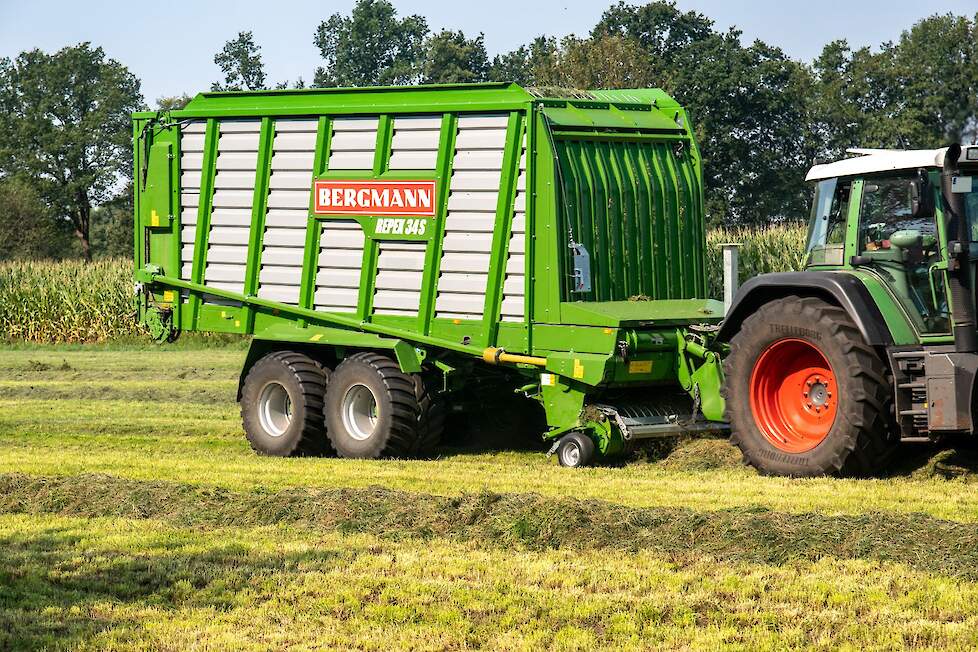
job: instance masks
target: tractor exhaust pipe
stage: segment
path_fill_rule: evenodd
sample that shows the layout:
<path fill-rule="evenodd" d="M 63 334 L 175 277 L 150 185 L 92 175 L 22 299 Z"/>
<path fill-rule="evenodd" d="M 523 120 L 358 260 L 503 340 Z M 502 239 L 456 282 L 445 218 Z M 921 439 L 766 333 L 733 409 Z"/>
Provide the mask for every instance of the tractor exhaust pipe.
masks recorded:
<path fill-rule="evenodd" d="M 953 191 L 953 180 L 958 174 L 958 162 L 961 152 L 960 144 L 954 143 L 948 147 L 945 154 L 941 178 L 941 187 L 946 218 L 945 230 L 948 235 L 948 271 L 951 300 L 951 314 L 956 352 L 971 353 L 978 352 L 978 333 L 976 323 L 974 298 L 971 286 L 970 253 L 970 235 L 962 195 Z"/>

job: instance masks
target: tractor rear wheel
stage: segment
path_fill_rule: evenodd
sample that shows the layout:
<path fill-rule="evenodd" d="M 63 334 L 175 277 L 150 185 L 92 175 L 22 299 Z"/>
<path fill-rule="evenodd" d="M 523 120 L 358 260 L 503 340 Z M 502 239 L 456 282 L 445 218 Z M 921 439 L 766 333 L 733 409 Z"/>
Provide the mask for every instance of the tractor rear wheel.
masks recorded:
<path fill-rule="evenodd" d="M 331 451 L 326 436 L 323 415 L 323 402 L 330 371 L 320 363 L 301 353 L 290 351 L 280 351 L 266 355 L 253 365 L 246 376 L 242 389 L 241 412 L 246 437 L 254 450 L 261 454 L 275 456 L 292 456 L 325 454 Z"/>
<path fill-rule="evenodd" d="M 337 366 L 331 377 L 324 408 L 328 437 L 339 456 L 347 458 L 373 459 L 384 457 L 406 457 L 414 451 L 419 434 L 419 417 L 421 412 L 417 397 L 415 380 L 411 375 L 403 373 L 397 363 L 385 356 L 370 352 L 352 354 Z"/>
<path fill-rule="evenodd" d="M 731 350 L 725 361 L 725 395 L 733 442 L 740 448 L 747 462 L 765 474 L 805 477 L 827 475 L 865 475 L 876 471 L 887 461 L 897 442 L 890 427 L 890 388 L 884 365 L 875 351 L 867 344 L 846 312 L 819 299 L 792 296 L 767 303 L 747 319 L 731 342 Z"/>

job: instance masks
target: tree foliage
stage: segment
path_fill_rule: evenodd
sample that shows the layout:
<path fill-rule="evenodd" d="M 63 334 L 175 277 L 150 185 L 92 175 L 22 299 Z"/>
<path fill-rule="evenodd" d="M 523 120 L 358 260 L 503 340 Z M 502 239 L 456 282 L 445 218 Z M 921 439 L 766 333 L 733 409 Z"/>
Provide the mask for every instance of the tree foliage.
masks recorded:
<path fill-rule="evenodd" d="M 522 46 L 508 53 L 497 55 L 493 60 L 490 71 L 490 79 L 497 81 L 509 81 L 524 85 L 545 85 L 552 84 L 557 75 L 556 69 L 558 54 L 558 44 L 555 38 L 544 36 L 538 36 L 526 46 Z"/>
<path fill-rule="evenodd" d="M 812 78 L 804 66 L 790 59 L 779 49 L 757 42 L 746 48 L 741 46 L 737 32 L 727 32 L 695 43 L 687 49 L 688 65 L 674 71 L 661 85 L 690 111 L 703 156 L 708 215 L 713 223 L 750 223 L 797 218 L 805 215 L 808 198 L 803 179 L 812 157 L 808 134 L 809 106 Z"/>
<path fill-rule="evenodd" d="M 643 5 L 630 5 L 620 2 L 606 10 L 592 32 L 592 38 L 611 33 L 635 39 L 649 56 L 654 75 L 662 76 L 681 64 L 684 52 L 692 46 L 715 36 L 713 21 L 698 12 L 683 12 L 677 8 L 674 2 L 656 1 Z"/>
<path fill-rule="evenodd" d="M 259 46 L 254 42 L 253 33 L 249 31 L 244 31 L 239 33 L 235 39 L 227 41 L 221 51 L 216 54 L 213 62 L 219 66 L 224 76 L 224 82 L 213 82 L 211 89 L 217 91 L 261 90 L 266 88 L 266 76 Z"/>
<path fill-rule="evenodd" d="M 139 82 L 121 63 L 106 57 L 102 49 L 83 43 L 51 54 L 36 50 L 21 53 L 15 60 L 0 59 L 0 176 L 17 178 L 30 185 L 42 199 L 54 218 L 69 222 L 85 257 L 91 258 L 90 234 L 92 209 L 112 197 L 121 180 L 132 174 L 132 136 L 130 114 L 144 107 Z"/>
<path fill-rule="evenodd" d="M 480 33 L 475 39 L 467 39 L 462 31 L 443 30 L 429 39 L 426 45 L 426 53 L 423 69 L 423 83 L 460 83 L 485 81 L 488 77 L 490 66 L 484 42 L 484 36 Z"/>
<path fill-rule="evenodd" d="M 115 197 L 93 210 L 91 236 L 93 253 L 95 257 L 115 257 L 132 256 L 133 250 L 134 209 L 132 183 L 129 183 L 117 193 Z"/>
<path fill-rule="evenodd" d="M 73 247 L 73 238 L 66 222 L 55 220 L 34 189 L 26 183 L 18 179 L 0 179 L 0 260 L 24 259 L 62 258 L 75 254 Z"/>
<path fill-rule="evenodd" d="M 931 16 L 920 21 L 903 33 L 896 45 L 886 45 L 893 70 L 889 77 L 893 86 L 889 96 L 895 99 L 901 124 L 901 131 L 906 140 L 919 147 L 936 147 L 951 141 L 970 142 L 975 138 L 978 115 L 978 14 L 973 21 L 965 17 L 947 14 Z"/>
<path fill-rule="evenodd" d="M 314 86 L 357 86 L 407 84 L 419 81 L 422 73 L 425 39 L 428 33 L 427 21 L 422 17 L 414 14 L 400 19 L 393 5 L 387 0 L 358 0 L 349 16 L 336 13 L 318 26 L 313 42 L 320 51 L 324 64 L 315 71 Z"/>
<path fill-rule="evenodd" d="M 193 98 L 185 93 L 177 96 L 167 96 L 158 98 L 156 102 L 157 104 L 157 110 L 162 111 L 182 110 Z"/>

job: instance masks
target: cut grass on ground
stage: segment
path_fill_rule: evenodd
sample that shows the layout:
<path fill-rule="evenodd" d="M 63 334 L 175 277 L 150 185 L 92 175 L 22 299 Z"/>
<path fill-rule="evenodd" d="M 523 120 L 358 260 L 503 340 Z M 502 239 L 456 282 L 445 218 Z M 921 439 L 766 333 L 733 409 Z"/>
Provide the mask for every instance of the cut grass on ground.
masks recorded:
<path fill-rule="evenodd" d="M 561 469 L 526 438 L 498 448 L 458 439 L 428 461 L 367 461 L 263 458 L 252 453 L 243 437 L 234 393 L 244 350 L 44 347 L 0 348 L 0 649 L 392 649 L 838 649 L 973 649 L 978 643 L 978 459 L 967 447 L 911 456 L 893 477 L 870 480 L 794 480 L 760 477 L 740 464 L 735 450 L 722 440 L 698 439 L 660 446 L 622 462 L 576 471 Z"/>
<path fill-rule="evenodd" d="M 443 495 L 486 490 L 499 493 L 536 492 L 543 495 L 604 499 L 631 506 L 670 507 L 711 510 L 753 506 L 793 513 L 856 514 L 868 511 L 920 512 L 942 519 L 978 522 L 978 494 L 974 484 L 976 463 L 962 450 L 964 469 L 945 460 L 925 467 L 931 474 L 920 478 L 909 467 L 903 475 L 883 480 L 796 480 L 761 477 L 739 463 L 737 452 L 721 440 L 691 440 L 665 455 L 618 465 L 572 471 L 560 468 L 538 449 L 526 450 L 526 440 L 512 442 L 518 448 L 485 450 L 462 441 L 440 452 L 441 459 L 422 461 L 360 461 L 329 459 L 278 459 L 255 456 L 244 439 L 234 395 L 243 351 L 172 351 L 165 348 L 145 351 L 0 350 L 0 473 L 21 472 L 46 475 L 105 473 L 134 479 L 217 485 L 234 489 L 291 487 L 365 487 L 377 484 L 400 490 Z M 953 482 L 942 478 L 942 470 L 963 474 Z"/>
<path fill-rule="evenodd" d="M 495 650 L 686 649 L 969 649 L 978 643 L 978 588 L 975 584 L 914 571 L 900 564 L 828 559 L 776 565 L 721 561 L 703 554 L 589 554 L 576 550 L 510 550 L 447 540 L 392 540 L 369 535 L 276 528 L 186 528 L 150 520 L 0 514 L 0 647 L 69 647 L 82 650 L 291 649 L 491 649 Z"/>
<path fill-rule="evenodd" d="M 786 513 L 747 508 L 708 512 L 677 508 L 634 508 L 603 501 L 545 497 L 535 494 L 465 494 L 453 498 L 391 490 L 386 488 L 313 490 L 293 488 L 277 491 L 239 491 L 91 475 L 61 477 L 0 474 L 0 512 L 93 517 L 151 518 L 183 526 L 210 527 L 292 526 L 317 531 L 360 532 L 393 539 L 414 538 L 480 542 L 484 546 L 518 549 L 574 548 L 588 554 L 611 554 L 649 550 L 665 554 L 704 553 L 722 560 L 777 564 L 828 557 L 902 563 L 913 569 L 978 581 L 978 524 L 944 521 L 925 516 L 882 512 L 842 516 Z"/>

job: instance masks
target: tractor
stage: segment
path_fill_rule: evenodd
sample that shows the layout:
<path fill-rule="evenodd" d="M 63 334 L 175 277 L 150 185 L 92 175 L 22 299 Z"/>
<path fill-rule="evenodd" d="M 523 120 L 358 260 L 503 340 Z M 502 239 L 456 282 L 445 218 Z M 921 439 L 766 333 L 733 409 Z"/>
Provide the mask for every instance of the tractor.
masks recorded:
<path fill-rule="evenodd" d="M 716 336 L 730 347 L 724 358 L 724 395 L 732 439 L 749 463 L 766 474 L 800 476 L 873 474 L 882 468 L 902 442 L 933 442 L 947 436 L 974 434 L 974 380 L 978 367 L 974 283 L 978 233 L 978 146 L 951 145 L 937 150 L 849 150 L 853 157 L 812 167 L 806 179 L 815 183 L 804 271 L 761 275 L 747 281 L 738 292 Z"/>

